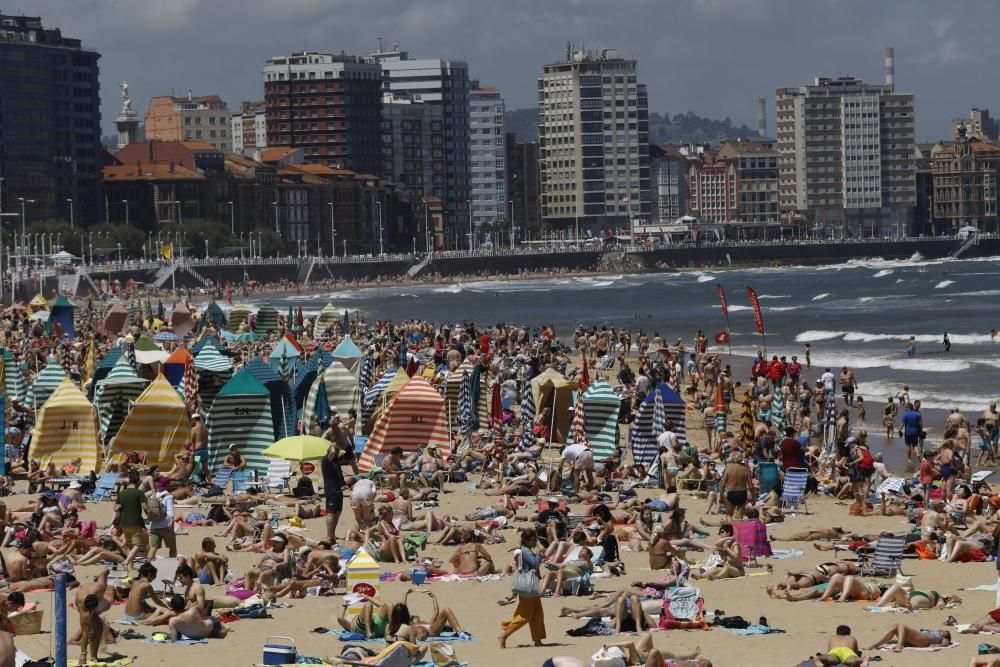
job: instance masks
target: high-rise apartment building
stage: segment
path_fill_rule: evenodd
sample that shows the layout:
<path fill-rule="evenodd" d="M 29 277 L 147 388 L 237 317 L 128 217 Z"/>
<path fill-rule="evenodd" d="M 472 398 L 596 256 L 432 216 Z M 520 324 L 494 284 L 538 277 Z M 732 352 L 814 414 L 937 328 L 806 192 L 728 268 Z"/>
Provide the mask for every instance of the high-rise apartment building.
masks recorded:
<path fill-rule="evenodd" d="M 378 65 L 356 56 L 307 52 L 267 59 L 264 70 L 264 82 L 266 117 L 266 142 L 269 147 L 286 146 L 302 148 L 308 161 L 351 170 L 361 174 L 380 175 L 382 163 L 381 125 L 382 101 L 381 69 Z"/>
<path fill-rule="evenodd" d="M 649 219 L 649 226 L 659 226 L 671 224 L 688 213 L 688 180 L 687 169 L 689 161 L 677 148 L 670 144 L 663 144 L 662 146 L 650 145 L 650 166 L 652 189 L 652 213 Z"/>
<path fill-rule="evenodd" d="M 506 133 L 506 154 L 508 173 L 507 183 L 508 187 L 508 204 L 511 208 L 513 224 L 523 238 L 526 232 L 539 224 L 540 212 L 539 150 L 537 142 L 519 142 L 514 133 Z"/>
<path fill-rule="evenodd" d="M 509 226 L 509 210 L 507 192 L 507 169 L 504 124 L 504 100 L 495 88 L 480 86 L 478 82 L 473 82 L 469 97 L 470 119 L 470 162 L 471 212 L 474 229 L 479 230 L 489 227 Z"/>
<path fill-rule="evenodd" d="M 896 92 L 891 83 L 873 86 L 853 77 L 823 78 L 811 85 L 777 89 L 776 96 L 780 207 L 782 213 L 808 227 L 811 232 L 825 236 L 905 235 L 911 226 L 916 197 L 914 161 L 914 95 Z"/>
<path fill-rule="evenodd" d="M 80 40 L 63 36 L 58 28 L 45 28 L 40 18 L 0 14 L 0 180 L 0 212 L 21 213 L 22 200 L 27 221 L 59 218 L 80 225 L 93 224 L 103 217 L 103 201 L 100 174 L 101 137 L 98 52 L 83 48 Z"/>
<path fill-rule="evenodd" d="M 628 229 L 631 223 L 642 224 L 650 213 L 650 183 L 648 145 L 648 106 L 646 86 L 638 82 L 636 61 L 622 58 L 611 48 L 599 52 L 575 50 L 569 45 L 564 61 L 546 65 L 538 82 L 539 102 L 539 152 L 542 195 L 541 212 L 543 220 L 555 225 L 572 226 L 577 220 L 581 227 L 592 232 L 609 228 Z"/>
<path fill-rule="evenodd" d="M 232 152 L 243 154 L 247 156 L 259 156 L 267 146 L 266 106 L 264 101 L 243 102 L 240 112 L 232 114 L 230 133 L 232 144 Z"/>
<path fill-rule="evenodd" d="M 425 104 L 440 105 L 442 110 L 445 184 L 442 199 L 445 243 L 448 248 L 462 246 L 468 227 L 469 177 L 469 90 L 468 67 L 465 62 L 440 59 L 411 59 L 407 52 L 395 48 L 390 51 L 380 50 L 369 58 L 380 67 L 384 92 L 394 96 L 409 95 Z"/>
<path fill-rule="evenodd" d="M 230 114 L 226 104 L 218 95 L 193 96 L 189 90 L 186 97 L 162 96 L 152 98 L 144 118 L 144 128 L 145 138 L 166 141 L 203 141 L 220 150 L 231 151 L 230 128 Z"/>
<path fill-rule="evenodd" d="M 425 102 L 413 95 L 385 93 L 383 100 L 382 140 L 383 144 L 383 174 L 405 190 L 417 207 L 424 196 L 445 197 L 446 170 L 444 158 L 444 130 L 443 111 L 442 106 Z"/>
<path fill-rule="evenodd" d="M 737 179 L 736 221 L 744 223 L 777 223 L 779 219 L 778 184 L 778 166 L 779 154 L 771 141 L 750 140 L 726 141 L 718 150 L 718 159 L 732 162 L 735 166 Z"/>

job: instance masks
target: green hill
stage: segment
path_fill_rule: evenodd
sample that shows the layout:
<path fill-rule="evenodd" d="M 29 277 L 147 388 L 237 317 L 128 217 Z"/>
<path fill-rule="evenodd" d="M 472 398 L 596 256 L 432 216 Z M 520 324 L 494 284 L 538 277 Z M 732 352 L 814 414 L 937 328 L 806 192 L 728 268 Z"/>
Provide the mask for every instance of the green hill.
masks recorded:
<path fill-rule="evenodd" d="M 672 117 L 668 114 L 651 113 L 649 121 L 649 135 L 651 143 L 718 143 L 726 139 L 755 136 L 756 132 L 745 125 L 735 126 L 729 118 L 718 120 L 699 116 L 693 112 L 689 111 L 683 114 L 677 114 Z M 534 108 L 511 110 L 505 114 L 506 132 L 514 132 L 520 141 L 537 141 L 538 110 Z"/>

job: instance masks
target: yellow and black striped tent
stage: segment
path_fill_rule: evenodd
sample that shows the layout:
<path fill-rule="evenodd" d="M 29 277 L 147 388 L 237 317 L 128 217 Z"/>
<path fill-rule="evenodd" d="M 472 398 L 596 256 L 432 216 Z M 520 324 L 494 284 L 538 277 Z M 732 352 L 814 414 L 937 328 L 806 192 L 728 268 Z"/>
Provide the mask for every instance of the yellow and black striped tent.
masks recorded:
<path fill-rule="evenodd" d="M 132 451 L 145 454 L 145 464 L 167 469 L 172 466 L 173 458 L 183 447 L 189 436 L 189 415 L 184 402 L 177 391 L 161 372 L 138 398 L 115 438 L 111 441 L 110 452 L 120 455 Z"/>
<path fill-rule="evenodd" d="M 67 465 L 76 457 L 81 458 L 80 472 L 86 473 L 98 470 L 100 462 L 100 446 L 97 433 L 97 421 L 96 410 L 83 393 L 69 378 L 64 378 L 45 403 L 39 414 L 31 444 L 30 457 L 46 463 L 52 462 L 59 466 Z"/>

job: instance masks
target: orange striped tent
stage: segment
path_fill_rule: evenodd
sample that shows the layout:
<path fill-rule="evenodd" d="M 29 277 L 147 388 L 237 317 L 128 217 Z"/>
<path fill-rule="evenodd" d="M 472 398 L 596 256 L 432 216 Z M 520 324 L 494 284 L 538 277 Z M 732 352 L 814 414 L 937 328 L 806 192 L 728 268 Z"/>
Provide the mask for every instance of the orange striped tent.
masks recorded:
<path fill-rule="evenodd" d="M 384 413 L 375 425 L 359 461 L 359 468 L 363 471 L 372 470 L 376 456 L 386 453 L 395 446 L 400 446 L 406 455 L 428 446 L 436 446 L 444 459 L 450 455 L 450 446 L 445 399 L 422 377 L 416 375 L 403 386 L 388 405 Z"/>

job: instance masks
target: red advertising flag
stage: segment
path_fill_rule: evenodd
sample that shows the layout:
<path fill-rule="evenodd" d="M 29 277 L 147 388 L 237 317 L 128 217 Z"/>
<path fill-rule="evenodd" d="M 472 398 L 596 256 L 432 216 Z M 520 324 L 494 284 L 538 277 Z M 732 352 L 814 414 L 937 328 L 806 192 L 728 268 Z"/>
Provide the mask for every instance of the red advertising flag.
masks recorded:
<path fill-rule="evenodd" d="M 716 284 L 717 291 L 720 299 L 721 305 L 722 314 L 726 317 L 728 317 L 728 308 L 725 293 L 723 288 L 720 284 Z"/>
<path fill-rule="evenodd" d="M 716 342 L 721 345 L 728 344 L 730 340 L 730 335 L 728 331 L 722 331 L 715 334 L 714 338 Z"/>
<path fill-rule="evenodd" d="M 764 335 L 765 331 L 760 305 L 757 295 L 753 288 L 748 287 L 747 290 L 753 310 L 757 330 L 759 334 Z"/>

